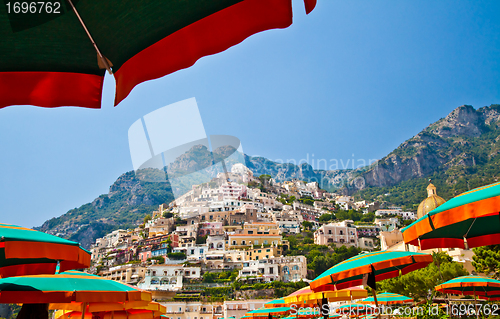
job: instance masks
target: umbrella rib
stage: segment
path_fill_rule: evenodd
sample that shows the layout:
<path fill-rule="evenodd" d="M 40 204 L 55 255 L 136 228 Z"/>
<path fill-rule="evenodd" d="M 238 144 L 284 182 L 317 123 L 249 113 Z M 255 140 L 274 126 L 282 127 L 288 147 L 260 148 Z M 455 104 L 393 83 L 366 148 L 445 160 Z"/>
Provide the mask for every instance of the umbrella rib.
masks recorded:
<path fill-rule="evenodd" d="M 103 56 L 94 40 L 78 12 L 71 0 L 67 0 L 70 4 L 75 14 L 79 20 L 86 33 L 93 45 L 101 61 L 109 73 L 109 74 L 113 74 L 113 73 L 109 64 L 105 57 Z"/>
<path fill-rule="evenodd" d="M 467 231 L 464 235 L 464 236 L 462 237 L 467 238 L 467 236 L 471 229 L 477 219 L 478 218 L 474 218 L 474 220 Z"/>

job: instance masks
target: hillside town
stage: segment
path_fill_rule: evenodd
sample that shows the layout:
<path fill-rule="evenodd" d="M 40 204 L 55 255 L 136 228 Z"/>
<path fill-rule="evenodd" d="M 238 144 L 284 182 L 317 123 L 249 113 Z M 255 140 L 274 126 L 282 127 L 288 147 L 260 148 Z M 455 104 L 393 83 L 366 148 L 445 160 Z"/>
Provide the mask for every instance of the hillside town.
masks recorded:
<path fill-rule="evenodd" d="M 143 224 L 134 229 L 118 229 L 97 240 L 92 247 L 92 271 L 106 278 L 137 286 L 142 289 L 178 295 L 184 292 L 198 292 L 202 286 L 219 287 L 237 281 L 248 284 L 279 282 L 287 283 L 308 282 L 316 275 L 308 267 L 307 256 L 294 253 L 290 239 L 302 233 L 310 233 L 312 238 L 305 238 L 303 243 L 317 247 L 354 247 L 360 251 L 386 250 L 401 251 L 408 249 L 404 244 L 400 228 L 445 202 L 437 194 L 435 187 L 431 184 L 427 187 L 428 196 L 419 206 L 417 213 L 404 211 L 397 207 L 381 208 L 378 202 L 354 201 L 353 197 L 327 192 L 319 188 L 317 182 L 306 183 L 300 180 L 277 182 L 269 176 L 254 177 L 251 171 L 241 164 L 236 164 L 229 173 L 220 174 L 209 183 L 195 186 L 187 193 L 168 205 L 163 204 L 150 216 L 146 216 Z M 463 264 L 466 269 L 471 269 L 472 250 L 450 249 L 448 253 L 454 260 Z M 208 280 L 213 273 L 220 274 L 225 272 L 230 274 L 230 280 L 218 283 Z M 361 216 L 360 220 L 344 218 L 350 212 L 357 217 Z"/>

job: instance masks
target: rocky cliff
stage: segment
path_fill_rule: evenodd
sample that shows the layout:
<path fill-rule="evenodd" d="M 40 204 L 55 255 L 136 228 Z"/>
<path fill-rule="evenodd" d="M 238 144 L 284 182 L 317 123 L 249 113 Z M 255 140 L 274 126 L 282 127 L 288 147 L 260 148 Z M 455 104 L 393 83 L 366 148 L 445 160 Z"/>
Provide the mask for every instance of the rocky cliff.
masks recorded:
<path fill-rule="evenodd" d="M 497 137 L 498 123 L 500 119 L 500 106 L 494 105 L 476 110 L 471 106 L 464 105 L 457 108 L 444 118 L 430 125 L 417 135 L 406 141 L 388 155 L 379 161 L 369 170 L 361 175 L 365 181 L 365 187 L 379 187 L 392 186 L 410 179 L 430 176 L 436 172 L 449 169 L 458 166 L 467 167 L 486 163 L 490 158 L 498 153 Z"/>

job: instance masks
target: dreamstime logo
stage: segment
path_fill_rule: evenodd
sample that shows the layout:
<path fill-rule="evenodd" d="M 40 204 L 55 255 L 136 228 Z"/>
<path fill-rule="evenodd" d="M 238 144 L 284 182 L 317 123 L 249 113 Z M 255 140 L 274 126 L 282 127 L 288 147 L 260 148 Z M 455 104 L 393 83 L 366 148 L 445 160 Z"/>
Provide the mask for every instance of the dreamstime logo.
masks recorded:
<path fill-rule="evenodd" d="M 128 132 L 129 147 L 134 170 L 139 179 L 151 182 L 169 182 L 176 199 L 191 190 L 193 186 L 210 182 L 213 178 L 218 177 L 228 180 L 232 177 L 234 179 L 241 175 L 241 171 L 231 171 L 235 164 L 245 164 L 242 146 L 238 138 L 226 135 L 214 135 L 207 137 L 195 98 L 191 98 L 158 109 L 146 115 L 132 124 Z"/>

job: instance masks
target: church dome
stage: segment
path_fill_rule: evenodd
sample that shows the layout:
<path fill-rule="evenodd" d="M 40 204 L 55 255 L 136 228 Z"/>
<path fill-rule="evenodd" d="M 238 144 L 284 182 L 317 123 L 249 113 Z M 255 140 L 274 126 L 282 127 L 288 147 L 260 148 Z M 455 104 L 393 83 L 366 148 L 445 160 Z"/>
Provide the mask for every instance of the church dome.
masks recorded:
<path fill-rule="evenodd" d="M 422 217 L 445 202 L 445 200 L 436 194 L 436 187 L 431 183 L 427 186 L 428 197 L 422 201 L 418 207 L 417 212 L 417 218 L 421 218 Z"/>

